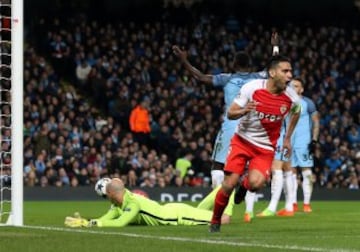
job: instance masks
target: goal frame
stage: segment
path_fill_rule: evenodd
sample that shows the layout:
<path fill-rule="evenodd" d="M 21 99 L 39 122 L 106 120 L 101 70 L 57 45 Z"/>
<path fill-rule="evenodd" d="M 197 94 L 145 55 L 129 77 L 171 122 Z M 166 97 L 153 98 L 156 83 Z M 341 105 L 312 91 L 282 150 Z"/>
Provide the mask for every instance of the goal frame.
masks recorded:
<path fill-rule="evenodd" d="M 23 147 L 23 67 L 23 29 L 24 21 L 23 4 L 23 0 L 11 0 L 11 20 L 10 18 L 11 26 L 11 204 L 10 213 L 6 225 L 19 226 L 23 226 Z"/>

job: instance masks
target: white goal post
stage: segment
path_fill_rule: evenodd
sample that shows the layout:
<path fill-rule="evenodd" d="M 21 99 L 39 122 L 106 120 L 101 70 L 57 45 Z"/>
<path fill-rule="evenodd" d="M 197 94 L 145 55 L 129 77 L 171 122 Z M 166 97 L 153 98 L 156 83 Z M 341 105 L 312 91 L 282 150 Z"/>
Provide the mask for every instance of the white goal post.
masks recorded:
<path fill-rule="evenodd" d="M 12 92 L 11 96 L 12 110 L 12 149 L 11 147 L 12 155 L 12 186 L 11 194 L 12 202 L 10 218 L 10 225 L 21 226 L 23 225 L 23 84 L 23 58 L 24 54 L 23 49 L 23 27 L 24 23 L 23 0 L 12 0 L 12 30 L 11 34 L 12 42 L 12 57 L 11 61 L 12 71 L 11 79 Z"/>
<path fill-rule="evenodd" d="M 3 92 L 10 92 L 10 100 L 9 104 L 11 112 L 11 136 L 10 140 L 11 152 L 11 164 L 10 162 L 11 172 L 10 185 L 4 186 L 4 183 L 1 183 L 1 201 L 6 201 L 10 202 L 7 221 L 4 224 L 16 226 L 23 226 L 23 42 L 23 27 L 24 23 L 23 4 L 23 0 L 0 0 L 0 5 L 1 9 L 10 8 L 10 16 L 5 16 L 1 12 L 1 22 L 6 18 L 10 23 L 10 27 L 2 27 L 1 32 L 3 35 L 7 32 L 6 36 L 1 37 L 1 47 L 5 44 L 10 45 L 11 53 L 0 51 L 1 57 L 5 54 L 11 58 L 10 65 L 6 66 L 1 61 L 1 66 L 10 69 L 10 76 L 1 76 L 1 84 L 0 88 L 3 96 Z M 10 199 L 3 198 L 3 192 L 4 188 L 10 190 Z M 11 85 L 9 89 L 4 87 L 3 83 L 10 80 Z M 3 115 L 3 111 L 1 111 L 1 119 L 10 115 Z M 0 165 L 4 166 L 2 160 Z M 3 121 L 0 125 L 3 128 Z M 1 141 L 5 140 L 1 136 Z M 3 159 L 4 153 L 1 154 Z"/>

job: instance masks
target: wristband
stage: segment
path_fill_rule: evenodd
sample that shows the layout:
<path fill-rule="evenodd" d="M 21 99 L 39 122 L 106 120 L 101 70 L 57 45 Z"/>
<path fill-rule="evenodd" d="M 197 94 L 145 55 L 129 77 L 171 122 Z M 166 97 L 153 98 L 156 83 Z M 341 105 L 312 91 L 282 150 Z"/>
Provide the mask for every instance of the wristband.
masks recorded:
<path fill-rule="evenodd" d="M 279 54 L 279 46 L 273 46 L 273 55 Z"/>

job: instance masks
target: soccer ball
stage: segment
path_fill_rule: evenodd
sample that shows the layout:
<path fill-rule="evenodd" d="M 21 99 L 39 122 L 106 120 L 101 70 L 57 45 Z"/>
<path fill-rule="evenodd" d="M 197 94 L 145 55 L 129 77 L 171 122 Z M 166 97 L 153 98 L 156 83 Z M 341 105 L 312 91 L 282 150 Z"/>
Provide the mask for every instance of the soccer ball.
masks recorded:
<path fill-rule="evenodd" d="M 99 180 L 98 180 L 96 184 L 95 185 L 95 192 L 100 196 L 104 198 L 106 198 L 106 186 L 109 182 L 110 184 L 111 179 L 109 178 L 103 178 Z"/>

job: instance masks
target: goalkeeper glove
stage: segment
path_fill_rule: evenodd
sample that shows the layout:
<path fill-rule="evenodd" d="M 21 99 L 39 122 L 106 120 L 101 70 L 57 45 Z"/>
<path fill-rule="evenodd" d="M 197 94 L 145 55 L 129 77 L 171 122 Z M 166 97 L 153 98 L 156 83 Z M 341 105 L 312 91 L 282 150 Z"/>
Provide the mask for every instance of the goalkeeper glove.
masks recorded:
<path fill-rule="evenodd" d="M 87 219 L 81 218 L 76 218 L 68 216 L 65 219 L 65 223 L 64 221 L 65 226 L 72 227 L 88 227 L 89 225 L 89 221 L 85 220 Z"/>
<path fill-rule="evenodd" d="M 98 221 L 95 219 L 91 219 L 90 221 L 89 219 L 88 226 L 89 227 L 94 227 L 98 226 Z"/>
<path fill-rule="evenodd" d="M 316 147 L 317 142 L 316 140 L 312 140 L 309 144 L 308 149 L 309 147 L 309 154 L 312 155 L 314 154 Z"/>

